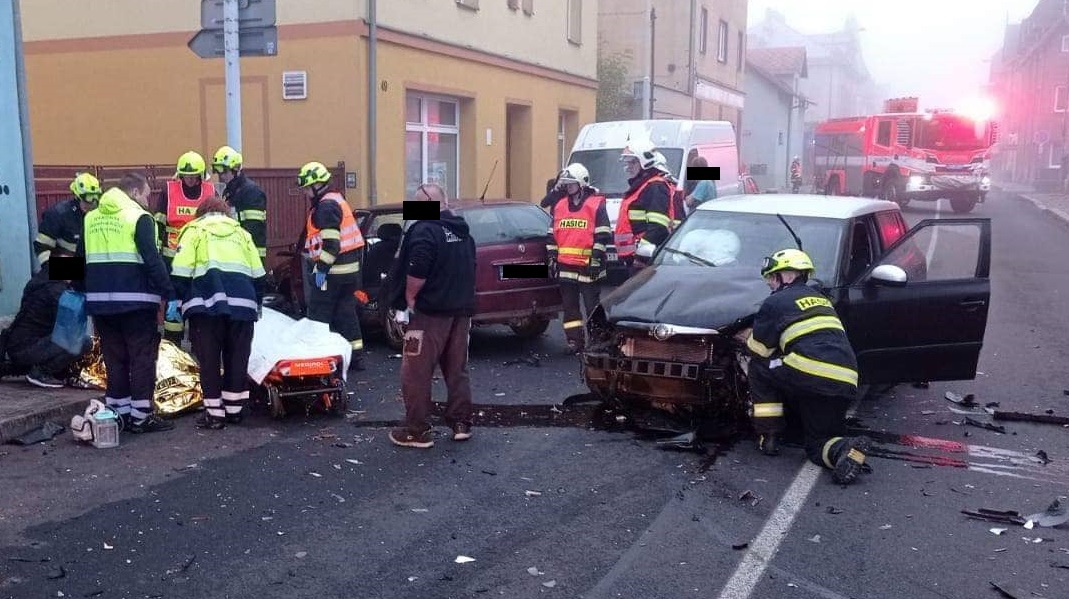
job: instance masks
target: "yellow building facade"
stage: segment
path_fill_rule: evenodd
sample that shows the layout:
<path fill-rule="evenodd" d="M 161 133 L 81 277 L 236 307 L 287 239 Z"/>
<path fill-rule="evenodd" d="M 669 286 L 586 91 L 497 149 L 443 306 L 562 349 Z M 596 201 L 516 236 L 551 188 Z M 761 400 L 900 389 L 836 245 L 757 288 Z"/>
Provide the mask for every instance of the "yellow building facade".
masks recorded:
<path fill-rule="evenodd" d="M 454 196 L 478 197 L 489 180 L 487 197 L 541 198 L 546 180 L 558 171 L 580 126 L 594 120 L 596 92 L 597 2 L 590 0 L 378 0 L 376 8 L 376 155 L 369 158 L 368 93 L 369 22 L 367 0 L 277 0 L 278 55 L 241 59 L 242 152 L 249 167 L 295 168 L 310 160 L 346 164 L 347 196 L 354 205 L 369 205 L 369 172 L 375 168 L 375 204 L 405 200 L 420 183 L 436 180 Z M 186 45 L 200 25 L 200 3 L 169 0 L 110 0 L 99 2 L 36 0 L 21 4 L 34 159 L 36 165 L 90 164 L 115 165 L 169 164 L 190 148 L 208 156 L 227 139 L 223 60 L 198 58 Z"/>

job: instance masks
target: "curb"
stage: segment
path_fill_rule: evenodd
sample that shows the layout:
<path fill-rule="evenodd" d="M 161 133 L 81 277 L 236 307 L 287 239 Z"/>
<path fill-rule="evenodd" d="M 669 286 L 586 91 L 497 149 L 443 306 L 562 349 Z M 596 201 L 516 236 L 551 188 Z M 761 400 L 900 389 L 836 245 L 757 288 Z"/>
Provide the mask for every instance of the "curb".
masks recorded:
<path fill-rule="evenodd" d="M 1025 193 L 1021 193 L 1007 192 L 1031 203 L 1036 208 L 1041 211 L 1052 215 L 1061 222 L 1062 225 L 1069 227 L 1069 213 L 1057 208 L 1050 207 L 1041 200 Z"/>
<path fill-rule="evenodd" d="M 73 415 L 82 414 L 92 393 L 73 393 L 57 397 L 47 398 L 27 409 L 3 416 L 0 420 L 0 444 L 6 443 L 42 425 L 47 421 L 53 421 L 67 429 Z"/>

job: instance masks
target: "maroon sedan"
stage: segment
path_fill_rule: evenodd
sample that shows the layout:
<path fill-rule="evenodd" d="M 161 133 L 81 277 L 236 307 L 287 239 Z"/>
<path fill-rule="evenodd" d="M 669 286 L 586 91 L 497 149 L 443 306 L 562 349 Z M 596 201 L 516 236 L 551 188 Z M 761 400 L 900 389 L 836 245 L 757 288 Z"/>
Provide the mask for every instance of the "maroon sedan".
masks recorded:
<path fill-rule="evenodd" d="M 549 215 L 535 205 L 526 202 L 505 200 L 462 200 L 452 202 L 451 209 L 467 221 L 477 247 L 477 311 L 473 318 L 474 325 L 506 324 L 520 337 L 536 337 L 546 330 L 551 320 L 557 318 L 562 308 L 559 288 L 555 280 L 543 278 L 508 278 L 502 268 L 506 265 L 543 265 L 547 259 L 545 240 L 551 224 Z M 391 347 L 400 348 L 404 332 L 393 321 L 392 312 L 379 301 L 384 279 L 389 271 L 401 239 L 403 223 L 402 204 L 392 203 L 354 211 L 367 244 L 363 264 L 363 286 L 366 302 L 362 309 L 361 322 L 367 328 L 382 329 Z M 288 252 L 294 260 L 275 274 L 281 292 L 294 305 L 303 307 L 302 272 L 299 253 Z"/>

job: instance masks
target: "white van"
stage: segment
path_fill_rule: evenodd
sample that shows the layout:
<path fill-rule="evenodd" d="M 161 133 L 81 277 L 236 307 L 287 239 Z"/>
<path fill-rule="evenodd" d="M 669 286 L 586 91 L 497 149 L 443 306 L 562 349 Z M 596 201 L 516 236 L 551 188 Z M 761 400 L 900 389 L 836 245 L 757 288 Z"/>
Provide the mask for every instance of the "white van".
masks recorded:
<path fill-rule="evenodd" d="M 743 193 L 739 177 L 739 161 L 735 130 L 732 123 L 724 121 L 661 120 L 635 120 L 591 123 L 583 127 L 578 135 L 567 163 L 581 163 L 589 170 L 592 184 L 607 197 L 607 207 L 611 222 L 615 226 L 622 198 L 628 189 L 627 177 L 620 159 L 621 154 L 630 139 L 647 139 L 665 156 L 674 177 L 679 181 L 680 189 L 687 183 L 684 178 L 686 162 L 695 155 L 704 157 L 710 167 L 720 167 L 720 179 L 717 183 L 718 197 Z"/>

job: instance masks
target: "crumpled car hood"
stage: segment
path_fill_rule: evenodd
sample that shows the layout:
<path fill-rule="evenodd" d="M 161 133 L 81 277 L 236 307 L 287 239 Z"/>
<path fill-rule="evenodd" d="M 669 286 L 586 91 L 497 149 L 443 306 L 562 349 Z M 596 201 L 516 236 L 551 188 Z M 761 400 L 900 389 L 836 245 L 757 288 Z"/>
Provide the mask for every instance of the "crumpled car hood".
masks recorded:
<path fill-rule="evenodd" d="M 761 303 L 769 294 L 768 287 L 753 268 L 689 266 L 672 265 L 645 268 L 601 300 L 608 322 L 613 323 L 624 321 L 670 324 L 680 326 L 720 329 L 756 313 Z"/>

